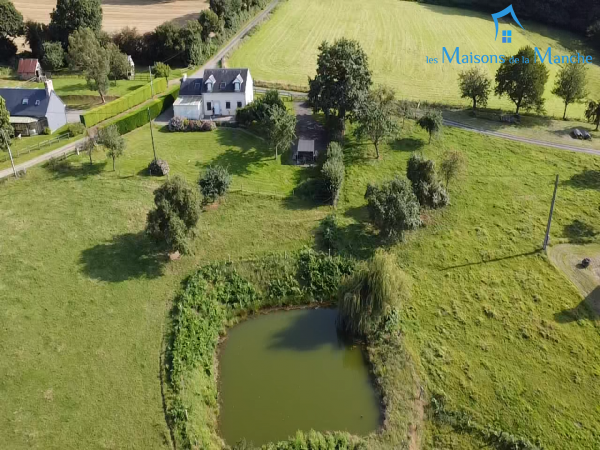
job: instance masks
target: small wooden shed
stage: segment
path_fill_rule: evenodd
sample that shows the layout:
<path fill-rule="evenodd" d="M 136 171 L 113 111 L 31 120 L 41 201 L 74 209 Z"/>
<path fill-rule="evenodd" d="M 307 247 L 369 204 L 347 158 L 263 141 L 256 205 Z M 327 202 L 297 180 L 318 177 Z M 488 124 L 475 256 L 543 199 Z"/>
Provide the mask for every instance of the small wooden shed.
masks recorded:
<path fill-rule="evenodd" d="M 314 162 L 316 160 L 317 154 L 314 148 L 314 140 L 299 139 L 298 144 L 297 150 L 296 159 L 298 163 L 310 162 Z"/>
<path fill-rule="evenodd" d="M 19 62 L 17 71 L 18 75 L 21 80 L 29 80 L 33 78 L 38 79 L 42 76 L 43 72 L 40 64 L 38 59 L 20 59 Z"/>

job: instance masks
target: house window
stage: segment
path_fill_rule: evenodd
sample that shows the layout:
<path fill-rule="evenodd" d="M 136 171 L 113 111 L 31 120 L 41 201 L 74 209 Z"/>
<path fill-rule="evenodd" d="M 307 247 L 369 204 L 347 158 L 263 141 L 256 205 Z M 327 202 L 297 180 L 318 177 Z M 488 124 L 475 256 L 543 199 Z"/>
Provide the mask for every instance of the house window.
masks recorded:
<path fill-rule="evenodd" d="M 209 82 L 208 84 L 207 82 L 207 90 L 208 92 L 212 92 L 213 88 L 213 84 Z"/>
<path fill-rule="evenodd" d="M 23 98 L 22 101 L 22 105 L 28 105 L 28 100 L 27 98 Z"/>
<path fill-rule="evenodd" d="M 212 106 L 211 102 L 207 102 L 207 110 L 212 110 Z"/>
<path fill-rule="evenodd" d="M 225 82 L 221 82 L 220 84 L 220 88 L 221 90 L 225 89 L 226 85 L 226 83 Z"/>
<path fill-rule="evenodd" d="M 240 101 L 237 102 L 237 107 L 240 108 L 242 107 L 242 102 Z"/>
<path fill-rule="evenodd" d="M 237 92 L 241 91 L 240 90 L 240 84 L 239 82 L 235 82 L 234 85 L 234 90 Z"/>
<path fill-rule="evenodd" d="M 228 102 L 226 102 L 226 109 L 230 109 L 231 108 L 231 104 L 228 100 Z"/>

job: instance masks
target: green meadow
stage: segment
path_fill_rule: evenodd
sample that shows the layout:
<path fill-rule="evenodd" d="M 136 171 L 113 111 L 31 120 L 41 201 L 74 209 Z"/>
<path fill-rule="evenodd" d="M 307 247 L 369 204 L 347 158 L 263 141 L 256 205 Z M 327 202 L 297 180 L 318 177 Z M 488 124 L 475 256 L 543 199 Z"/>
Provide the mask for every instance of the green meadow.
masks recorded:
<path fill-rule="evenodd" d="M 358 40 L 368 55 L 375 83 L 386 84 L 394 88 L 400 98 L 456 105 L 469 105 L 468 101 L 460 98 L 457 82 L 458 73 L 472 66 L 468 64 L 441 64 L 442 47 L 446 47 L 451 55 L 458 46 L 462 55 L 513 55 L 524 45 L 536 46 L 545 52 L 551 46 L 555 56 L 572 54 L 579 50 L 591 55 L 577 35 L 523 20 L 524 31 L 512 21 L 501 23 L 500 30 L 512 30 L 512 43 L 503 44 L 501 34 L 495 41 L 495 25 L 490 15 L 461 9 L 394 0 L 384 0 L 369 2 L 358 0 L 288 0 L 280 5 L 269 21 L 265 23 L 235 51 L 227 61 L 228 67 L 249 67 L 255 79 L 297 85 L 307 85 L 308 77 L 315 75 L 318 47 L 323 40 L 331 41 L 344 37 Z M 546 90 L 546 110 L 549 115 L 562 117 L 563 107 L 561 100 L 550 94 L 559 65 L 548 65 L 550 76 Z M 595 64 L 589 68 L 589 93 L 594 98 L 600 96 L 600 68 L 594 55 Z M 513 104 L 509 100 L 492 97 L 488 107 L 514 110 Z M 571 105 L 568 116 L 575 118 L 583 118 L 584 106 Z M 499 64 L 482 64 L 493 79 Z M 428 64 L 426 58 L 438 58 L 439 64 Z"/>
<path fill-rule="evenodd" d="M 234 192 L 201 215 L 193 254 L 170 262 L 144 234 L 145 218 L 160 180 L 148 177 L 144 170 L 153 155 L 148 125 L 126 135 L 127 149 L 115 172 L 100 150 L 94 154 L 93 166 L 84 155 L 28 171 L 25 178 L 0 184 L 0 225 L 5 232 L 0 243 L 0 295 L 3 300 L 0 312 L 0 434 L 7 449 L 123 448 L 169 449 L 169 434 L 163 413 L 160 376 L 161 352 L 171 303 L 186 276 L 200 264 L 211 261 L 238 260 L 314 246 L 319 221 L 333 210 L 291 194 L 296 186 L 313 173 L 305 169 L 280 164 L 261 141 L 237 130 L 221 129 L 211 133 L 167 133 L 154 129 L 158 156 L 171 163 L 171 175 L 180 174 L 193 183 L 209 164 L 228 164 L 236 184 L 268 185 L 284 198 Z M 577 240 L 581 221 L 598 232 L 600 195 L 600 161 L 593 156 L 524 145 L 452 129 L 446 130 L 443 139 L 427 145 L 427 136 L 408 120 L 399 139 L 382 149 L 382 160 L 375 160 L 373 147 L 350 139 L 346 149 L 346 182 L 337 211 L 341 226 L 342 252 L 361 259 L 371 256 L 377 247 L 386 247 L 415 282 L 411 300 L 402 307 L 403 340 L 428 398 L 445 395 L 447 409 L 464 412 L 482 424 L 532 439 L 539 438 L 547 449 L 595 449 L 600 438 L 600 319 L 585 308 L 577 289 L 538 251 L 543 239 L 555 175 L 561 178 L 552 231 L 552 245 Z M 364 196 L 366 185 L 404 174 L 412 150 L 439 161 L 447 149 L 461 150 L 469 160 L 466 172 L 450 186 L 451 204 L 443 210 L 424 213 L 425 227 L 408 234 L 404 242 L 388 245 L 368 224 Z M 484 444 L 478 438 L 427 418 L 419 427 L 423 448 L 478 449 Z M 406 429 L 392 431 L 406 437 Z"/>

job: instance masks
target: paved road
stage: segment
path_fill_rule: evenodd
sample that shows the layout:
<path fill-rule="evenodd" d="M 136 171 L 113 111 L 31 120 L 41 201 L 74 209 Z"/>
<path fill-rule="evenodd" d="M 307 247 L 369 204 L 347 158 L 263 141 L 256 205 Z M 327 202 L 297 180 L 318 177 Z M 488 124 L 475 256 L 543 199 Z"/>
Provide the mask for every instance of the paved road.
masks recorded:
<path fill-rule="evenodd" d="M 76 141 L 32 159 L 23 163 L 16 165 L 17 173 L 56 157 L 63 156 L 75 152 L 76 147 L 84 142 L 86 138 L 83 138 Z M 0 179 L 2 179 L 14 175 L 13 168 L 0 170 Z"/>

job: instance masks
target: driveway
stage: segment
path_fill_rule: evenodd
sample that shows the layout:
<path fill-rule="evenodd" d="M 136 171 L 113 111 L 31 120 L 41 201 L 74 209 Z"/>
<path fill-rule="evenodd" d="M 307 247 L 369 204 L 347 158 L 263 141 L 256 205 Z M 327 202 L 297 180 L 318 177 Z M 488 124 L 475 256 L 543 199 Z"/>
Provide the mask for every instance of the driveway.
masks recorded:
<path fill-rule="evenodd" d="M 314 118 L 312 108 L 304 101 L 302 102 L 294 102 L 293 105 L 297 120 L 296 131 L 297 138 L 300 139 L 315 140 L 315 150 L 321 154 L 326 150 L 328 142 L 327 134 L 322 124 L 321 124 Z M 296 152 L 297 146 L 297 141 L 294 147 L 294 153 Z"/>

